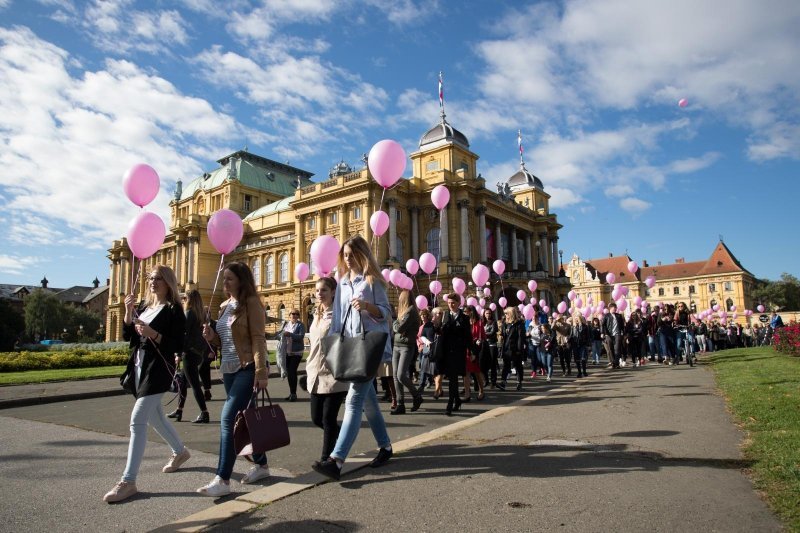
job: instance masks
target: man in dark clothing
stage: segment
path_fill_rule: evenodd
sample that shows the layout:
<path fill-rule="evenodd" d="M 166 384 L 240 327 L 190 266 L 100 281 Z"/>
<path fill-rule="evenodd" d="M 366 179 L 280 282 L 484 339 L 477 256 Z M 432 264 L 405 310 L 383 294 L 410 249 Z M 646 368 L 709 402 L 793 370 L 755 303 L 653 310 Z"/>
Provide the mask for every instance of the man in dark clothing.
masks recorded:
<path fill-rule="evenodd" d="M 458 410 L 462 404 L 458 394 L 458 382 L 459 376 L 466 375 L 466 356 L 468 347 L 471 341 L 471 326 L 469 320 L 459 307 L 460 303 L 460 296 L 454 293 L 447 296 L 448 311 L 443 314 L 441 325 L 434 324 L 438 331 L 439 335 L 437 342 L 441 343 L 442 354 L 437 363 L 439 369 L 442 374 L 447 376 L 449 383 L 449 396 L 446 413 L 449 417 L 453 410 Z"/>
<path fill-rule="evenodd" d="M 617 312 L 617 305 L 613 301 L 608 307 L 609 313 L 603 317 L 602 328 L 602 334 L 609 359 L 609 367 L 618 368 L 622 349 L 623 336 L 625 327 L 625 321 L 623 315 Z"/>

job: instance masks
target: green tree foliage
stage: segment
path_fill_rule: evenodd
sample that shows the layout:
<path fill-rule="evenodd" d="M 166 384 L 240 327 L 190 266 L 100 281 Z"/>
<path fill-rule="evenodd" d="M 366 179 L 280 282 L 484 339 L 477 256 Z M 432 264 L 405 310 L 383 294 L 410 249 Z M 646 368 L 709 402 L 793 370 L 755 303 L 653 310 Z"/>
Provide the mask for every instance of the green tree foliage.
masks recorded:
<path fill-rule="evenodd" d="M 753 294 L 754 300 L 757 302 L 763 303 L 768 310 L 774 309 L 783 310 L 800 310 L 800 280 L 796 277 L 788 273 L 783 273 L 780 280 L 774 281 L 763 279 L 757 281 Z"/>
<path fill-rule="evenodd" d="M 32 338 L 56 338 L 62 332 L 65 321 L 64 305 L 53 293 L 40 289 L 36 289 L 25 298 L 25 332 Z"/>
<path fill-rule="evenodd" d="M 11 304 L 4 300 L 0 300 L 0 352 L 5 351 L 9 351 L 13 349 L 15 341 L 24 333 L 25 326 L 23 316 L 14 309 Z"/>
<path fill-rule="evenodd" d="M 85 342 L 88 340 L 98 340 L 96 337 L 102 321 L 100 316 L 83 308 L 78 308 L 67 305 L 64 305 L 64 315 L 65 319 L 64 326 L 68 331 L 67 337 L 64 342 Z"/>

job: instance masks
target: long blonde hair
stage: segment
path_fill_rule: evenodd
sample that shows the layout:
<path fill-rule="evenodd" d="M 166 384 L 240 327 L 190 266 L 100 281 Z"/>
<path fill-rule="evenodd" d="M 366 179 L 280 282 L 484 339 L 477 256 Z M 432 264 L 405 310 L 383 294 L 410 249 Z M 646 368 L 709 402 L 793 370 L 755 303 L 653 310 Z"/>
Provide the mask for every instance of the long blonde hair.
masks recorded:
<path fill-rule="evenodd" d="M 402 290 L 398 298 L 397 318 L 401 319 L 411 310 L 417 306 L 414 301 L 411 297 L 411 292 L 407 290 Z"/>
<path fill-rule="evenodd" d="M 177 279 L 172 269 L 165 265 L 156 265 L 150 270 L 150 275 L 156 274 L 161 277 L 168 289 L 168 293 L 166 297 L 167 302 L 175 305 L 179 305 L 179 293 L 177 287 Z M 149 293 L 145 299 L 145 303 L 149 307 L 157 303 L 157 297 L 155 293 Z"/>
<path fill-rule="evenodd" d="M 347 267 L 344 258 L 344 251 L 345 245 L 351 249 L 351 260 L 361 272 L 370 286 L 373 286 L 376 282 L 385 287 L 386 283 L 381 273 L 377 262 L 370 249 L 369 245 L 365 239 L 359 235 L 354 235 L 345 241 L 341 246 L 339 251 L 337 268 L 342 278 L 349 277 L 350 271 Z"/>

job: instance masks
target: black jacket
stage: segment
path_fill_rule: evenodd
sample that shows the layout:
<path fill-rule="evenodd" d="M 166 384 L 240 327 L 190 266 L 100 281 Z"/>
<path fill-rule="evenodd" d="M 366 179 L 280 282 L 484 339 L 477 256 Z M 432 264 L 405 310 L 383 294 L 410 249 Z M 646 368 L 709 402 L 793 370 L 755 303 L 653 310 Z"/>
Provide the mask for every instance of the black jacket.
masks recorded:
<path fill-rule="evenodd" d="M 621 313 L 608 313 L 603 317 L 602 324 L 602 330 L 603 334 L 610 336 L 612 335 L 613 325 L 613 320 L 618 320 L 618 331 L 619 335 L 623 335 L 625 332 L 625 322 L 624 318 Z"/>
<path fill-rule="evenodd" d="M 140 347 L 144 348 L 144 354 L 140 384 L 134 395 L 139 397 L 163 393 L 169 390 L 175 370 L 175 354 L 181 353 L 184 347 L 185 327 L 186 318 L 183 310 L 179 304 L 167 304 L 150 322 L 150 327 L 163 336 L 157 350 L 153 342 L 141 338 L 136 332 L 134 323 L 128 324 L 123 324 L 123 339 L 129 341 L 130 353 L 126 372 L 129 372 L 134 383 L 135 370 L 134 366 L 136 352 Z M 145 305 L 141 303 L 136 314 L 140 315 L 145 309 Z"/>
<path fill-rule="evenodd" d="M 520 354 L 524 353 L 525 347 L 525 328 L 523 319 L 510 324 L 506 322 L 503 326 L 502 334 L 503 336 L 503 355 L 510 356 L 513 354 Z"/>
<path fill-rule="evenodd" d="M 446 310 L 439 328 L 439 338 L 437 342 L 441 342 L 444 350 L 442 358 L 437 364 L 440 372 L 445 374 L 466 375 L 466 357 L 468 348 L 471 341 L 471 326 L 468 318 L 460 309 L 455 318 L 451 317 L 450 312 Z"/>

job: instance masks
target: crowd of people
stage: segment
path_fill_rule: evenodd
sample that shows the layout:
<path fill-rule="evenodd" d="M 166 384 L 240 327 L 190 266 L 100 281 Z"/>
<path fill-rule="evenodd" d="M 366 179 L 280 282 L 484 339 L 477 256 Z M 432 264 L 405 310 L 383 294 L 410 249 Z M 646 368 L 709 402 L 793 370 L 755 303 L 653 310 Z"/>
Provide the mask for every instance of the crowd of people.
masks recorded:
<path fill-rule="evenodd" d="M 379 451 L 369 466 L 378 468 L 392 458 L 392 445 L 379 404 L 379 382 L 384 390 L 383 400 L 391 402 L 390 417 L 420 410 L 426 388 L 433 387 L 432 399 L 440 399 L 447 380 L 446 416 L 450 416 L 466 402 L 484 400 L 490 391 L 523 390 L 528 360 L 531 379 L 552 380 L 556 360 L 563 376 L 587 377 L 589 365 L 617 368 L 655 363 L 693 365 L 699 352 L 770 344 L 774 329 L 783 326 L 776 314 L 765 327 L 695 319 L 683 303 L 655 306 L 649 314 L 637 309 L 625 317 L 612 302 L 604 315 L 587 320 L 581 313 L 549 315 L 536 305 L 534 316 L 527 321 L 513 305 L 498 312 L 463 304 L 460 294 L 446 295 L 443 305 L 419 310 L 409 290 L 399 291 L 396 312 L 389 303 L 386 283 L 366 240 L 354 235 L 341 246 L 338 259 L 339 280 L 324 276 L 315 283 L 316 307 L 310 327 L 310 349 L 301 386 L 310 396 L 310 419 L 323 433 L 320 457 L 311 468 L 337 481 L 361 427 L 362 414 L 366 416 Z M 236 262 L 226 265 L 221 276 L 226 296 L 216 320 L 211 320 L 197 290 L 186 295 L 181 306 L 175 274 L 168 266 L 157 266 L 148 274 L 148 297 L 137 305 L 132 294 L 125 297 L 124 338 L 130 342 L 131 355 L 120 384 L 136 398 L 130 418 L 130 439 L 126 467 L 120 481 L 103 497 L 107 503 L 120 502 L 137 493 L 136 478 L 146 445 L 148 424 L 169 444 L 171 454 L 162 472 L 175 473 L 191 456 L 168 418 L 181 421 L 189 384 L 200 411 L 195 423 L 209 423 L 210 417 L 205 403 L 210 397 L 210 380 L 201 376 L 211 354 L 218 354 L 226 399 L 221 412 L 219 455 L 215 478 L 196 491 L 204 496 L 221 497 L 231 493 L 230 482 L 236 457 L 233 440 L 234 419 L 268 383 L 269 371 L 265 334 L 265 310 L 256 290 L 253 275 L 246 263 Z M 322 339 L 334 333 L 356 338 L 364 331 L 381 331 L 387 335 L 375 380 L 346 383 L 336 380 L 326 359 Z M 289 401 L 297 400 L 298 374 L 305 330 L 295 309 L 281 331 L 281 364 L 289 380 Z M 250 484 L 270 476 L 265 453 L 251 455 L 253 465 L 240 481 Z M 178 383 L 180 401 L 176 410 L 165 416 L 161 398 Z M 175 379 L 181 364 L 184 380 Z M 341 426 L 338 421 L 342 404 L 345 408 Z"/>

